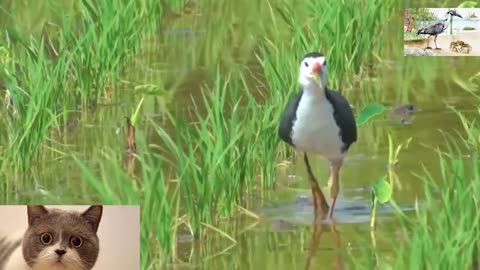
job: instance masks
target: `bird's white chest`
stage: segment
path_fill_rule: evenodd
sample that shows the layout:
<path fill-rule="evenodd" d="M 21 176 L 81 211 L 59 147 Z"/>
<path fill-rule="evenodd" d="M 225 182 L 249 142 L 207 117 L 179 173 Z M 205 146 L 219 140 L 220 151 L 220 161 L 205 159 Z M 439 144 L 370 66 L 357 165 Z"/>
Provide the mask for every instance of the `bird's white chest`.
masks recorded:
<path fill-rule="evenodd" d="M 293 125 L 292 141 L 297 151 L 318 153 L 329 159 L 336 159 L 344 157 L 341 150 L 342 149 L 343 143 L 340 136 L 340 130 L 335 121 L 333 108 L 326 98 L 321 98 L 304 95 L 300 101 L 297 109 L 296 120 Z"/>

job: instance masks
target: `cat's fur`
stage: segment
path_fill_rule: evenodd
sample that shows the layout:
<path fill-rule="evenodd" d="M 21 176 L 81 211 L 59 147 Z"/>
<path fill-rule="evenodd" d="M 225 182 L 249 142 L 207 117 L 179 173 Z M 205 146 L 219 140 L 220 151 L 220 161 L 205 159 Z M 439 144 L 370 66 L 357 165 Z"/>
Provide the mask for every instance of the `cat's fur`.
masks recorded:
<path fill-rule="evenodd" d="M 56 209 L 47 209 L 43 206 L 39 205 L 35 206 L 27 205 L 28 224 L 28 228 L 22 239 L 10 240 L 6 238 L 0 238 L 0 270 L 87 270 L 92 269 L 98 257 L 99 249 L 99 240 L 96 233 L 101 219 L 103 207 L 99 205 L 92 206 L 82 213 L 68 211 Z M 72 244 L 72 237 L 80 237 L 83 243 L 78 248 Z M 51 237 L 51 243 L 42 242 L 41 237 L 47 232 Z M 79 243 L 78 238 L 73 238 L 77 241 L 77 245 Z"/>

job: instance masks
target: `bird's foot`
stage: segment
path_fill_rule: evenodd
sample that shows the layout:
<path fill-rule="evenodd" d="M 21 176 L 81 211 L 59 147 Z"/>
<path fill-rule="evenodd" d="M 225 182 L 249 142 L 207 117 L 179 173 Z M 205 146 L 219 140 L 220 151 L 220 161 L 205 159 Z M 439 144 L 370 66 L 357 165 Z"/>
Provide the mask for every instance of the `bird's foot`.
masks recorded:
<path fill-rule="evenodd" d="M 424 50 L 429 49 L 433 49 L 431 47 L 428 46 L 424 48 L 426 49 Z"/>
<path fill-rule="evenodd" d="M 442 49 L 437 47 L 437 48 L 434 49 L 436 50 L 442 50 Z"/>

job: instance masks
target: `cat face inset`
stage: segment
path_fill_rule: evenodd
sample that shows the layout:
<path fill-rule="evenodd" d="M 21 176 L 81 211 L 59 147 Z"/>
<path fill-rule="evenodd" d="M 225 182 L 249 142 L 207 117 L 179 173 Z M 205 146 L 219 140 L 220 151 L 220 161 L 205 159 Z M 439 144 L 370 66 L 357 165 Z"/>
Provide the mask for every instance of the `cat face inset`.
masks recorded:
<path fill-rule="evenodd" d="M 72 212 L 68 212 L 63 210 L 51 209 L 47 210 L 44 206 L 30 206 L 27 207 L 29 226 L 24 236 L 22 246 L 23 255 L 26 262 L 33 270 L 88 270 L 93 267 L 97 259 L 99 251 L 99 241 L 96 234 L 102 215 L 102 206 L 92 206 L 82 213 Z"/>

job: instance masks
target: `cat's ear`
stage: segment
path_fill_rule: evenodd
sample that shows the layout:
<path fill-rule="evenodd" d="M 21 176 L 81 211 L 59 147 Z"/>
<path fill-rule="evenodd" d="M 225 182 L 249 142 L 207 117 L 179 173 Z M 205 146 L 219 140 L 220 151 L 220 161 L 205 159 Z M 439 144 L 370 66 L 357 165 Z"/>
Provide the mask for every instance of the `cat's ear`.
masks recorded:
<path fill-rule="evenodd" d="M 35 220 L 36 219 L 39 217 L 48 213 L 48 210 L 42 205 L 27 205 L 27 209 L 28 221 L 29 226 L 31 226 Z"/>
<path fill-rule="evenodd" d="M 81 214 L 82 217 L 87 220 L 88 223 L 91 224 L 92 227 L 94 232 L 96 233 L 101 219 L 102 215 L 103 208 L 102 205 L 94 205 L 90 207 L 85 211 L 85 212 Z"/>

